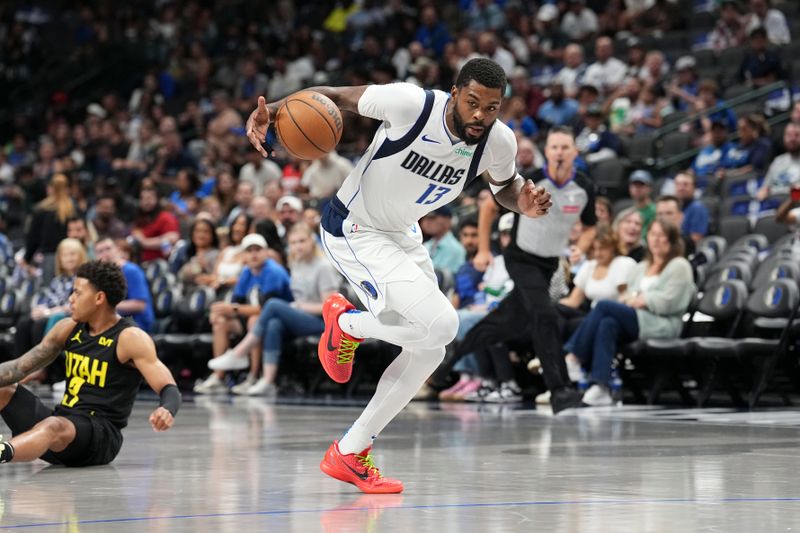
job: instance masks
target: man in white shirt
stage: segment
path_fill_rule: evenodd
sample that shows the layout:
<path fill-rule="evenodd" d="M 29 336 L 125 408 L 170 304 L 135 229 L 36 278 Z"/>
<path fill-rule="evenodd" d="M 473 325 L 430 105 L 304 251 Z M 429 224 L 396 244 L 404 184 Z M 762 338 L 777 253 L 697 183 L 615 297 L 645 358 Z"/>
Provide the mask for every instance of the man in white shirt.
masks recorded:
<path fill-rule="evenodd" d="M 301 185 L 307 189 L 310 197 L 317 199 L 323 199 L 331 197 L 337 191 L 353 168 L 352 164 L 348 159 L 341 156 L 334 150 L 321 158 L 312 162 L 303 174 L 301 181 Z M 258 156 L 258 152 L 254 152 Z"/>
<path fill-rule="evenodd" d="M 561 29 L 571 40 L 583 41 L 587 39 L 597 32 L 599 27 L 596 14 L 590 9 L 586 7 L 584 0 L 568 0 L 568 10 L 563 17 L 561 23 Z"/>
<path fill-rule="evenodd" d="M 770 9 L 770 0 L 750 0 L 751 13 L 745 17 L 745 34 L 749 35 L 751 31 L 759 27 L 763 27 L 766 29 L 769 42 L 773 45 L 779 46 L 790 43 L 791 39 L 790 30 L 785 17 L 783 13 L 776 9 Z"/>
<path fill-rule="evenodd" d="M 280 181 L 282 174 L 282 170 L 276 163 L 271 160 L 262 158 L 257 152 L 247 151 L 247 157 L 248 161 L 240 170 L 238 178 L 240 183 L 246 182 L 252 184 L 256 196 L 262 195 L 266 184 L 271 181 Z"/>
<path fill-rule="evenodd" d="M 478 36 L 478 50 L 480 54 L 491 59 L 501 66 L 507 76 L 511 76 L 516 63 L 516 61 L 512 53 L 497 44 L 497 38 L 493 32 L 484 32 Z"/>
<path fill-rule="evenodd" d="M 555 76 L 554 81 L 563 85 L 565 93 L 569 98 L 573 98 L 577 95 L 578 89 L 582 82 L 587 67 L 584 61 L 583 49 L 580 45 L 572 43 L 565 48 L 564 53 L 564 66 Z"/>
<path fill-rule="evenodd" d="M 609 37 L 602 37 L 596 40 L 595 53 L 597 61 L 587 68 L 584 78 L 584 83 L 597 87 L 607 95 L 614 90 L 623 82 L 626 72 L 626 64 L 613 56 L 613 43 Z"/>
<path fill-rule="evenodd" d="M 757 194 L 758 200 L 765 200 L 769 195 L 788 194 L 792 187 L 800 185 L 800 125 L 793 123 L 789 123 L 784 130 L 783 143 L 787 152 L 775 158 L 768 168 L 764 182 Z"/>

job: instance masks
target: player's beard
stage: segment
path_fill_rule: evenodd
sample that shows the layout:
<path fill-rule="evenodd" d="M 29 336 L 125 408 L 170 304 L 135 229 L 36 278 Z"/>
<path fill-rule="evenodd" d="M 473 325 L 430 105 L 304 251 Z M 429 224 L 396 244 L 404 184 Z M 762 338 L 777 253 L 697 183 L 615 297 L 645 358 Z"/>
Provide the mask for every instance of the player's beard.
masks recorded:
<path fill-rule="evenodd" d="M 488 136 L 493 125 L 493 123 L 487 126 L 479 122 L 469 123 L 465 123 L 461 117 L 457 109 L 453 109 L 453 114 L 454 124 L 457 136 L 468 145 L 475 145 L 481 142 L 484 138 Z M 466 128 L 469 126 L 482 127 L 483 131 L 481 135 L 477 137 L 473 137 L 468 134 Z"/>

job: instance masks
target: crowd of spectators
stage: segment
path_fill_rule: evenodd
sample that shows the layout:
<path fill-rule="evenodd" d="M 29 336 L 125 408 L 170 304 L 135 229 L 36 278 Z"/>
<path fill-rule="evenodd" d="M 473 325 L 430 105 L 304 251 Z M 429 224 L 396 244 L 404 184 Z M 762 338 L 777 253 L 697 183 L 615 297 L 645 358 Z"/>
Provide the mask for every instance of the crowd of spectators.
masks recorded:
<path fill-rule="evenodd" d="M 448 91 L 459 68 L 472 57 L 489 56 L 503 67 L 510 81 L 500 118 L 519 136 L 518 170 L 527 176 L 545 163 L 540 146 L 551 126 L 571 126 L 575 132 L 579 167 L 592 172 L 599 164 L 624 157 L 634 137 L 658 131 L 675 112 L 691 118 L 680 125 L 699 152 L 679 173 L 634 167 L 621 188 L 598 197 L 596 213 L 615 238 L 596 251 L 595 265 L 609 261 L 605 248 L 640 262 L 648 251 L 647 237 L 660 208 L 679 227 L 686 252 L 714 227 L 702 201 L 726 180 L 751 175 L 745 190 L 767 208 L 776 209 L 800 180 L 800 104 L 792 105 L 792 65 L 783 53 L 797 28 L 784 13 L 793 3 L 767 0 L 692 2 L 681 0 L 570 0 L 526 2 L 511 0 L 301 2 L 280 0 L 268 9 L 237 2 L 151 1 L 125 4 L 99 0 L 74 6 L 11 2 L 0 6 L 0 86 L 13 98 L 0 114 L 0 269 L 18 284 L 31 279 L 43 293 L 18 319 L 16 353 L 37 340 L 63 308 L 72 266 L 65 258 L 68 243 L 82 243 L 85 257 L 104 257 L 127 266 L 129 297 L 120 310 L 153 332 L 153 300 L 141 267 L 164 258 L 185 290 L 207 286 L 220 297 L 230 290 L 234 299 L 211 306 L 214 357 L 228 350 L 231 335 L 248 331 L 272 343 L 263 349 L 265 364 L 275 365 L 275 331 L 261 314 L 270 298 L 300 301 L 302 311 L 313 314 L 328 285 L 310 289 L 294 278 L 306 269 L 291 248 L 292 227 L 317 228 L 321 210 L 367 148 L 377 123 L 348 113 L 339 150 L 313 163 L 290 158 L 271 132 L 267 139 L 275 154 L 265 161 L 249 146 L 243 124 L 259 94 L 273 101 L 305 86 L 405 82 Z M 488 196 L 479 186 L 466 191 L 460 204 L 433 212 L 421 222 L 435 265 L 468 285 L 462 266 L 471 256 L 454 234 Z M 725 83 L 754 89 L 780 81 L 788 82 L 764 107 L 742 114 L 725 105 Z M 579 289 L 561 302 L 574 308 L 595 280 L 579 267 L 585 258 L 566 248 L 564 257 Z M 722 58 L 728 49 L 742 47 L 736 64 L 711 72 L 701 68 L 691 46 Z M 696 37 L 688 38 L 695 3 L 720 16 Z M 782 136 L 771 135 L 766 117 L 791 110 L 791 119 Z M 273 390 L 274 375 L 260 384 L 253 373 L 244 389 L 262 393 Z M 659 38 L 680 33 L 687 37 L 680 47 L 665 48 Z M 248 341 L 240 356 L 251 350 L 254 368 L 263 354 Z M 258 286 L 261 301 L 249 301 L 249 290 Z"/>

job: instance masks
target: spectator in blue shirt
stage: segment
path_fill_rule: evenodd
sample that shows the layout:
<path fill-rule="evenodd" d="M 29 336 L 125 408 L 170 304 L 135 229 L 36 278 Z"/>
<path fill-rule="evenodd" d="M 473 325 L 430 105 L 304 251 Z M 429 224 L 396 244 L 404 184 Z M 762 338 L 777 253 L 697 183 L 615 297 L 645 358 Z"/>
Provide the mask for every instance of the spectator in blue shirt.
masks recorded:
<path fill-rule="evenodd" d="M 569 98 L 565 98 L 564 89 L 562 83 L 554 83 L 550 85 L 550 97 L 540 106 L 537 116 L 541 120 L 552 126 L 568 125 L 578 113 L 579 106 L 576 100 Z"/>
<path fill-rule="evenodd" d="M 695 159 L 691 167 L 696 179 L 696 184 L 699 189 L 705 191 L 708 185 L 709 179 L 715 175 L 722 167 L 722 164 L 728 153 L 735 146 L 728 139 L 728 131 L 726 123 L 718 120 L 712 123 L 711 128 L 711 143 L 702 147 Z"/>
<path fill-rule="evenodd" d="M 755 88 L 761 87 L 782 79 L 784 76 L 780 58 L 776 52 L 768 49 L 767 29 L 760 26 L 750 31 L 750 45 L 751 49 L 744 58 L 739 73 L 739 80 Z"/>
<path fill-rule="evenodd" d="M 416 33 L 415 40 L 422 44 L 426 50 L 432 50 L 436 57 L 442 57 L 445 46 L 452 40 L 447 28 L 439 19 L 435 6 L 428 6 L 423 9 L 420 17 L 421 23 Z"/>
<path fill-rule="evenodd" d="M 290 286 L 290 278 L 286 269 L 267 256 L 268 250 L 266 239 L 262 235 L 255 233 L 246 235 L 241 244 L 245 256 L 245 266 L 233 291 L 231 302 L 216 302 L 211 305 L 209 320 L 212 326 L 212 357 L 219 357 L 230 347 L 230 335 L 241 335 L 256 322 L 261 310 L 261 306 L 268 298 L 277 297 L 289 302 L 294 301 Z M 208 378 L 194 387 L 194 393 L 206 394 L 218 392 L 227 392 L 227 387 L 223 381 L 224 372 L 213 372 Z M 259 302 L 255 303 L 249 301 L 250 294 L 254 289 L 258 290 Z"/>
<path fill-rule="evenodd" d="M 708 234 L 710 215 L 705 205 L 700 201 L 695 198 L 696 185 L 694 176 L 689 171 L 677 174 L 674 179 L 675 185 L 675 194 L 682 204 L 683 218 L 680 228 L 682 235 L 689 238 L 696 243 L 700 241 Z"/>
<path fill-rule="evenodd" d="M 423 243 L 430 255 L 434 267 L 454 274 L 464 263 L 466 255 L 464 248 L 452 233 L 452 210 L 445 205 L 429 213 L 420 220 L 420 228 L 427 240 Z"/>
<path fill-rule="evenodd" d="M 525 137 L 532 137 L 536 135 L 539 130 L 534 120 L 526 114 L 526 107 L 523 98 L 519 96 L 512 96 L 506 103 L 504 111 L 502 115 L 502 121 L 516 133 L 520 134 Z"/>
<path fill-rule="evenodd" d="M 116 242 L 110 238 L 106 237 L 97 241 L 94 246 L 95 259 L 110 262 L 119 265 L 125 277 L 127 285 L 127 293 L 125 299 L 118 304 L 117 311 L 120 315 L 132 317 L 139 327 L 146 332 L 150 332 L 155 319 L 150 289 L 144 271 L 137 264 L 129 262 L 125 256 L 124 252 Z M 125 240 L 119 243 L 125 243 L 125 247 L 129 246 Z"/>
<path fill-rule="evenodd" d="M 729 177 L 753 172 L 762 177 L 769 163 L 771 144 L 767 136 L 766 123 L 764 117 L 758 114 L 751 114 L 738 120 L 739 143 L 728 152 L 722 163 L 723 168 L 718 173 L 719 177 Z"/>

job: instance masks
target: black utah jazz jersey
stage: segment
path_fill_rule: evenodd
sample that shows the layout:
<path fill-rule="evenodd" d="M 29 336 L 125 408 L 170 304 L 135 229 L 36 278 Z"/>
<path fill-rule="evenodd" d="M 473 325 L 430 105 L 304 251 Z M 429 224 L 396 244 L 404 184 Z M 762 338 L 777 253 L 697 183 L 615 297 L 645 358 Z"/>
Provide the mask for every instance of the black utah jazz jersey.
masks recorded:
<path fill-rule="evenodd" d="M 120 363 L 117 357 L 118 338 L 121 332 L 128 327 L 136 327 L 136 323 L 130 318 L 122 318 L 112 327 L 96 336 L 90 336 L 88 324 L 82 323 L 76 325 L 65 344 L 64 351 L 66 358 L 66 374 L 67 384 L 65 393 L 57 411 L 75 410 L 94 416 L 99 416 L 111 421 L 118 429 L 125 427 L 142 380 L 140 372 L 134 367 Z"/>

